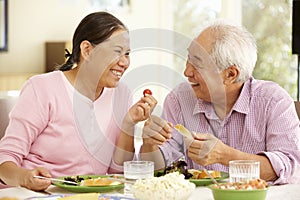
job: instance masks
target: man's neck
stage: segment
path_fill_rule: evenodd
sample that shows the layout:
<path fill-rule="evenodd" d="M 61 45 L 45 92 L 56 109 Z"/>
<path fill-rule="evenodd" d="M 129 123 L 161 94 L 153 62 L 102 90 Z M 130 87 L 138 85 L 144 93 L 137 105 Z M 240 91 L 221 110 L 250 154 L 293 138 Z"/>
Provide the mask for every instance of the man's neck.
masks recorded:
<path fill-rule="evenodd" d="M 226 102 L 222 102 L 218 104 L 214 103 L 213 105 L 216 113 L 221 120 L 224 120 L 226 116 L 232 109 L 232 108 L 236 102 L 239 97 L 241 91 L 243 86 L 243 83 L 235 83 L 225 88 L 226 98 Z"/>

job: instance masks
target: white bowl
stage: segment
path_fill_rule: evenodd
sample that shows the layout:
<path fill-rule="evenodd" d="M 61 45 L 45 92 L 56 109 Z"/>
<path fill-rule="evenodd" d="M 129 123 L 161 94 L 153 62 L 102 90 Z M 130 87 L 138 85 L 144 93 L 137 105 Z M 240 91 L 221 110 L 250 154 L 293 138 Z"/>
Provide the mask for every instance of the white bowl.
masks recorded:
<path fill-rule="evenodd" d="M 131 191 L 136 199 L 141 200 L 154 200 L 152 199 L 159 200 L 186 200 L 192 193 L 196 187 L 194 183 L 192 183 L 188 180 L 184 179 L 184 175 L 177 172 L 173 172 L 160 177 L 154 177 L 145 179 L 141 179 L 137 180 L 133 186 L 131 187 Z"/>

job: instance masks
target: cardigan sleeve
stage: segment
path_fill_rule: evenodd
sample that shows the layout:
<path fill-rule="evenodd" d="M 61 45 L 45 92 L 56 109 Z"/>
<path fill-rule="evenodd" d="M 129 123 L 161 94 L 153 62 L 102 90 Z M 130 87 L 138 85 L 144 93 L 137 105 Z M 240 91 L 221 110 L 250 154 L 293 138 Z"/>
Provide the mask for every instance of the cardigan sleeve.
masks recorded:
<path fill-rule="evenodd" d="M 42 105 L 39 98 L 36 94 L 35 89 L 31 80 L 28 80 L 25 84 L 21 91 L 19 98 L 9 115 L 9 124 L 6 130 L 5 135 L 2 139 L 0 145 L 0 164 L 6 161 L 10 161 L 14 162 L 18 165 L 20 165 L 23 159 L 28 153 L 30 151 L 31 145 L 46 126 L 47 122 L 48 110 L 46 105 Z"/>

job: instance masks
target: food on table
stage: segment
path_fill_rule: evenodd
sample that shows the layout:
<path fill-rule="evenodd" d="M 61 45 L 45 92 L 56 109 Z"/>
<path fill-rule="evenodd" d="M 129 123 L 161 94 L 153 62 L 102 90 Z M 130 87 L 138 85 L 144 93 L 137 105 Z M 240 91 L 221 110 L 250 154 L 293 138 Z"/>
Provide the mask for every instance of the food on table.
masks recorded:
<path fill-rule="evenodd" d="M 83 180 L 85 179 L 79 176 L 72 176 L 70 177 L 65 177 L 64 180 L 74 182 L 79 183 Z M 65 184 L 67 184 L 66 182 Z"/>
<path fill-rule="evenodd" d="M 146 95 L 152 95 L 152 91 L 149 89 L 145 89 L 143 92 L 144 97 L 146 97 Z"/>
<path fill-rule="evenodd" d="M 190 173 L 194 175 L 190 178 L 195 179 L 204 179 L 208 178 L 206 179 L 210 178 L 208 174 L 203 170 L 190 169 L 188 170 L 189 172 Z M 221 173 L 220 171 L 208 170 L 209 173 L 215 178 L 221 178 Z"/>
<path fill-rule="evenodd" d="M 86 193 L 82 194 L 79 194 L 67 196 L 56 199 L 58 200 L 98 200 L 99 194 L 100 193 Z"/>
<path fill-rule="evenodd" d="M 145 179 L 140 179 L 135 182 L 131 188 L 131 192 L 133 193 L 134 197 L 140 200 L 166 199 L 179 200 L 184 200 L 188 198 L 194 190 L 196 186 L 192 183 L 184 178 L 184 175 L 177 172 L 172 172 L 164 176 L 158 177 L 153 177 Z"/>
<path fill-rule="evenodd" d="M 174 127 L 178 132 L 184 136 L 192 139 L 194 138 L 191 132 L 186 128 L 184 126 L 180 124 L 176 124 Z"/>
<path fill-rule="evenodd" d="M 175 172 L 179 172 L 179 173 L 184 175 L 185 179 L 188 179 L 192 177 L 193 176 L 192 174 L 188 172 L 187 165 L 187 163 L 183 160 L 178 160 L 180 161 L 173 162 L 171 166 L 166 167 L 163 172 L 157 172 L 156 176 L 159 177 L 159 176 L 163 176 L 170 173 Z"/>
<path fill-rule="evenodd" d="M 81 194 L 70 194 L 66 195 L 63 197 L 58 198 L 57 200 L 133 200 L 133 198 L 117 195 L 106 194 L 94 193 L 83 193 Z"/>
<path fill-rule="evenodd" d="M 184 175 L 185 177 L 185 179 L 208 179 L 210 178 L 206 173 L 204 170 L 188 169 L 187 168 L 187 164 L 184 160 L 180 160 L 176 162 L 171 163 L 173 164 L 172 165 L 165 168 L 164 171 L 158 171 L 156 174 L 157 177 L 165 175 L 169 173 L 175 172 L 179 172 L 179 173 Z M 215 178 L 222 178 L 221 173 L 220 171 L 208 170 L 209 173 Z"/>
<path fill-rule="evenodd" d="M 268 185 L 266 181 L 261 179 L 255 179 L 244 182 L 232 182 L 234 183 L 228 182 L 223 184 L 219 184 L 219 185 L 214 184 L 213 187 L 219 189 L 239 190 L 251 190 L 260 189 L 264 189 L 268 187 Z"/>
<path fill-rule="evenodd" d="M 116 185 L 121 184 L 121 182 L 110 180 L 104 177 L 99 177 L 93 178 L 91 177 L 83 178 L 79 176 L 74 176 L 70 177 L 65 177 L 64 180 L 71 181 L 75 182 L 80 183 L 80 186 L 103 186 Z M 65 184 L 67 184 L 66 182 Z"/>
<path fill-rule="evenodd" d="M 122 184 L 119 182 L 106 179 L 108 178 L 103 178 L 99 177 L 98 178 L 94 178 L 82 180 L 80 184 L 82 186 L 106 186 L 111 185 Z"/>

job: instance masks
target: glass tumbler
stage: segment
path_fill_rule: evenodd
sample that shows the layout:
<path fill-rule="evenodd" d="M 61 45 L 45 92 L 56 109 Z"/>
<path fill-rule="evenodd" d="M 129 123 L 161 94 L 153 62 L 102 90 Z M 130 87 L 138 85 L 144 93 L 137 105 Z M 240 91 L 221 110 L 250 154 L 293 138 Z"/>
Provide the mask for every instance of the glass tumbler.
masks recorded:
<path fill-rule="evenodd" d="M 130 180 L 144 179 L 146 178 L 153 177 L 154 175 L 154 162 L 150 161 L 128 161 L 124 162 L 124 178 Z"/>
<path fill-rule="evenodd" d="M 229 162 L 229 181 L 232 182 L 246 182 L 252 179 L 256 179 L 260 178 L 260 162 L 255 160 L 233 160 Z"/>

